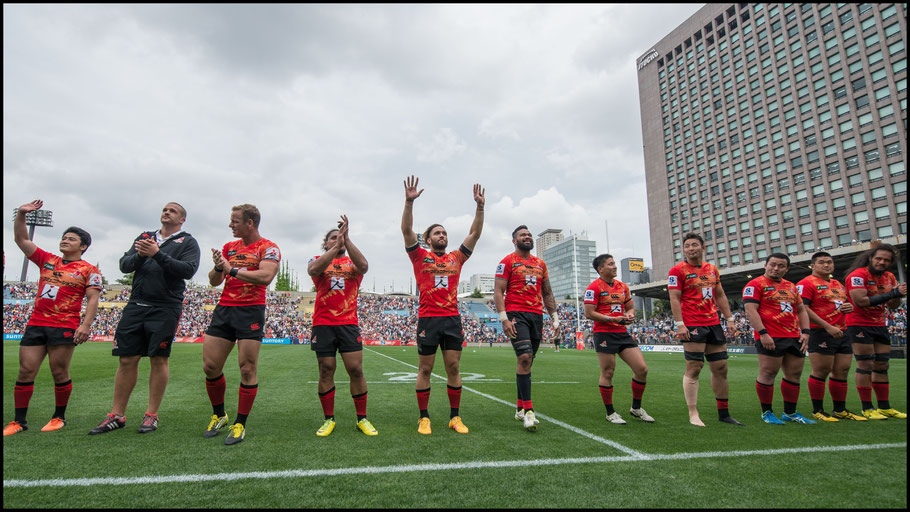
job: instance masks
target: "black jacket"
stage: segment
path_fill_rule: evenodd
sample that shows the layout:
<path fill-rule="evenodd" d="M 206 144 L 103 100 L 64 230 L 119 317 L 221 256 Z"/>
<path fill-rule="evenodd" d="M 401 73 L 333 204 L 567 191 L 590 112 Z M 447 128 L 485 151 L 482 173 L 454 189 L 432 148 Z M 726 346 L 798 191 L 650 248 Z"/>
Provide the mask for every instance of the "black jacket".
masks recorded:
<path fill-rule="evenodd" d="M 161 306 L 182 306 L 185 289 L 185 280 L 192 278 L 198 269 L 200 257 L 200 250 L 197 242 L 189 233 L 180 232 L 160 245 L 157 253 L 151 258 L 140 256 L 133 246 L 120 258 L 120 271 L 125 274 L 136 271 L 133 277 L 130 303 L 140 302 L 145 304 Z M 137 237 L 136 241 L 149 238 L 154 239 L 156 231 L 147 231 Z"/>

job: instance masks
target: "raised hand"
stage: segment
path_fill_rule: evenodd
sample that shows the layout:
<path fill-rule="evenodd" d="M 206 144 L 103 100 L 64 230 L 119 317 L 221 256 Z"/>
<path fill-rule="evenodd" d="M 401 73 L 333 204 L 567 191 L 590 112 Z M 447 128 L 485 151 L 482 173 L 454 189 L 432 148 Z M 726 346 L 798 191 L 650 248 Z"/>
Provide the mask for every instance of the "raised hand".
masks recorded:
<path fill-rule="evenodd" d="M 37 199 L 33 201 L 25 204 L 19 207 L 19 211 L 24 213 L 28 213 L 40 209 L 43 205 L 43 200 Z"/>
<path fill-rule="evenodd" d="M 483 208 L 485 203 L 484 189 L 482 188 L 480 184 L 475 184 L 473 188 L 473 196 L 476 203 L 479 208 Z"/>
<path fill-rule="evenodd" d="M 419 182 L 419 178 L 415 178 L 413 175 L 408 178 L 404 182 L 406 197 L 406 201 L 412 201 L 419 197 L 423 193 L 424 189 L 417 190 L 417 186 Z"/>

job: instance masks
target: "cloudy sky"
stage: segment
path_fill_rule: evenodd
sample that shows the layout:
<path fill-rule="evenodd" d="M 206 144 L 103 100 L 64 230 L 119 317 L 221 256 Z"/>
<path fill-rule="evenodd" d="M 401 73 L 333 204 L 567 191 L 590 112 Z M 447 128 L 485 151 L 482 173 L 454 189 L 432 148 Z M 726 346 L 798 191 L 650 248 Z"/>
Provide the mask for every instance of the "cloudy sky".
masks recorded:
<path fill-rule="evenodd" d="M 453 250 L 466 235 L 473 216 L 472 183 L 486 186 L 486 219 L 483 234 L 461 277 L 493 272 L 500 259 L 513 250 L 510 232 L 524 223 L 536 234 L 548 228 L 587 233 L 601 253 L 607 250 L 605 220 L 609 222 L 609 251 L 618 258 L 640 256 L 651 263 L 635 59 L 698 9 L 701 5 L 227 5 L 3 5 L 3 239 L 7 262 L 4 279 L 18 279 L 23 259 L 12 238 L 12 210 L 38 197 L 54 212 L 54 228 L 37 228 L 35 243 L 55 253 L 63 228 L 77 224 L 95 238 L 84 259 L 99 265 L 109 282 L 121 277 L 117 262 L 140 231 L 157 228 L 161 206 L 175 200 L 188 208 L 187 230 L 197 238 L 204 252 L 196 283 L 206 282 L 207 248 L 219 248 L 232 237 L 227 225 L 231 206 L 251 202 L 262 210 L 261 234 L 280 245 L 283 257 L 304 281 L 307 259 L 320 252 L 321 238 L 342 212 L 351 219 L 351 236 L 371 263 L 362 289 L 407 291 L 413 276 L 400 231 L 404 177 L 415 173 L 426 190 L 415 204 L 415 232 L 437 221 L 447 228 Z"/>

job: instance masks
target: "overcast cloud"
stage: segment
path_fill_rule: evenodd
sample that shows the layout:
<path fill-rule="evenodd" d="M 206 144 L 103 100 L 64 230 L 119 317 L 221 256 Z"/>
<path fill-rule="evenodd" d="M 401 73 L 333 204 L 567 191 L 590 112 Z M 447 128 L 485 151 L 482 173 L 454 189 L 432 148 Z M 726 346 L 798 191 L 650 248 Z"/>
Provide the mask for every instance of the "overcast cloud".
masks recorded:
<path fill-rule="evenodd" d="M 12 210 L 38 197 L 54 212 L 54 228 L 37 228 L 35 242 L 53 253 L 63 229 L 72 224 L 88 229 L 95 241 L 83 258 L 98 265 L 110 283 L 121 277 L 117 262 L 140 231 L 157 228 L 161 206 L 175 200 L 189 210 L 185 228 L 199 240 L 204 259 L 194 281 L 203 283 L 210 264 L 206 248 L 219 248 L 232 237 L 227 225 L 231 206 L 251 202 L 262 210 L 261 234 L 278 244 L 307 291 L 311 286 L 304 272 L 308 258 L 320 252 L 321 238 L 342 212 L 351 219 L 351 236 L 371 262 L 362 289 L 407 291 L 413 276 L 399 227 L 403 202 L 403 178 L 415 173 L 426 190 L 414 205 L 415 232 L 437 221 L 446 226 L 453 250 L 467 234 L 473 215 L 472 183 L 486 187 L 486 219 L 483 234 L 461 276 L 493 272 L 500 259 L 513 250 L 510 234 L 516 225 L 527 224 L 535 235 L 547 228 L 586 233 L 606 253 L 605 219 L 609 221 L 609 249 L 617 259 L 639 255 L 651 264 L 635 59 L 701 7 L 697 5 L 204 5 L 4 5 L 3 234 L 7 262 L 4 279 L 19 279 L 22 256 L 12 239 Z M 33 264 L 28 279 L 38 278 Z"/>

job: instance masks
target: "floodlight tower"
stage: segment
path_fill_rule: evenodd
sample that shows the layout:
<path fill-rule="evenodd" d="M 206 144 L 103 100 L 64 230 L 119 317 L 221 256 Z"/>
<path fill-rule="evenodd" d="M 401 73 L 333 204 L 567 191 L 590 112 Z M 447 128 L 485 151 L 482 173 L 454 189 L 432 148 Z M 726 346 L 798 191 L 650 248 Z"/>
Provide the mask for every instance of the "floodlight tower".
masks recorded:
<path fill-rule="evenodd" d="M 25 219 L 26 223 L 29 227 L 29 240 L 33 240 L 36 226 L 49 227 L 53 227 L 52 211 L 43 209 L 39 209 L 31 212 L 28 212 Z M 28 258 L 24 256 L 24 259 L 20 281 L 23 282 L 27 279 L 28 262 Z M 13 218 L 14 222 L 18 212 L 18 208 L 15 208 Z"/>

